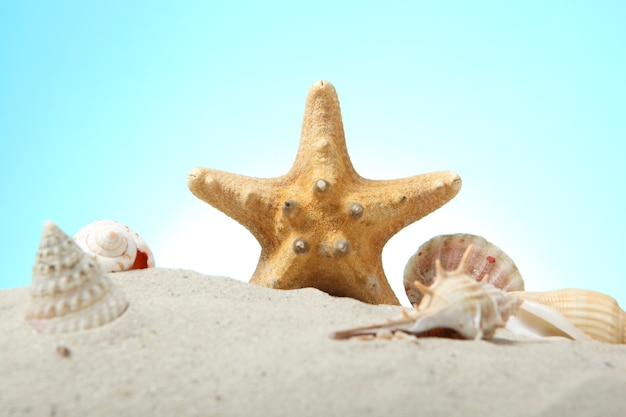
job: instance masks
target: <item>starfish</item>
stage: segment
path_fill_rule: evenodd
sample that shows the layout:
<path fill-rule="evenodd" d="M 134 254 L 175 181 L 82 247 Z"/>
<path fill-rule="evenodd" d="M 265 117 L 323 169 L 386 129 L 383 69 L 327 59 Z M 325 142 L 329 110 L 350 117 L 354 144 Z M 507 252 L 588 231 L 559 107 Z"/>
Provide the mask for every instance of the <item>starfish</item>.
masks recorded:
<path fill-rule="evenodd" d="M 287 174 L 277 178 L 256 178 L 200 167 L 193 169 L 188 176 L 188 187 L 194 195 L 223 212 L 244 226 L 254 235 L 261 247 L 260 259 L 250 282 L 275 289 L 291 289 L 314 287 L 335 296 L 351 297 L 372 304 L 400 304 L 385 276 L 382 265 L 382 250 L 387 241 L 401 229 L 439 208 L 455 196 L 461 187 L 461 178 L 456 174 L 448 171 L 425 174 L 396 180 L 371 180 L 361 177 L 353 167 L 347 151 L 339 102 L 335 88 L 328 81 L 318 81 L 310 88 L 306 103 L 299 148 L 294 164 Z"/>

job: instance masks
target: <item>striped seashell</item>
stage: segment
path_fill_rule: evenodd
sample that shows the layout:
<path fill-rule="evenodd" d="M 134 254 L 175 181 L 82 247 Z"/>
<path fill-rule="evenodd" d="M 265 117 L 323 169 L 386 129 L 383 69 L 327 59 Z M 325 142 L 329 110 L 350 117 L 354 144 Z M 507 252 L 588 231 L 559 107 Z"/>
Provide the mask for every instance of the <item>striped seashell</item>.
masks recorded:
<path fill-rule="evenodd" d="M 111 280 L 102 270 L 94 258 L 82 251 L 74 241 L 51 222 L 45 222 L 32 273 L 32 282 L 30 288 L 31 299 L 26 311 L 26 321 L 41 333 L 61 333 L 88 329 L 100 326 L 112 321 L 118 317 L 126 310 L 128 303 L 122 290 L 113 284 Z"/>
<path fill-rule="evenodd" d="M 155 263 L 153 254 L 142 238 L 128 227 L 112 220 L 98 220 L 83 227 L 75 234 L 74 239 L 83 250 L 92 255 L 101 266 L 105 272 L 117 272 L 154 267 Z"/>
<path fill-rule="evenodd" d="M 374 335 L 401 332 L 419 335 L 437 329 L 451 329 L 466 339 L 492 338 L 497 328 L 504 327 L 510 315 L 514 313 L 522 301 L 510 293 L 505 292 L 485 282 L 479 282 L 465 272 L 468 260 L 473 250 L 471 244 L 463 255 L 457 268 L 449 272 L 444 270 L 440 262 L 436 261 L 436 273 L 433 284 L 429 287 L 418 281 L 415 282 L 416 287 L 425 294 L 420 303 L 413 312 L 404 310 L 402 315 L 379 324 L 340 331 L 333 334 L 332 338 L 341 339 L 370 334 Z"/>
<path fill-rule="evenodd" d="M 520 273 L 511 258 L 496 246 L 478 235 L 460 234 L 442 235 L 436 236 L 420 246 L 417 251 L 409 260 L 404 271 L 404 287 L 410 302 L 415 305 L 419 304 L 423 295 L 413 284 L 416 280 L 427 287 L 432 284 L 436 271 L 436 261 L 440 262 L 444 270 L 451 271 L 457 269 L 460 264 L 462 256 L 470 245 L 473 247 L 467 258 L 466 272 L 478 281 L 485 281 L 505 291 L 524 290 L 524 283 Z"/>
<path fill-rule="evenodd" d="M 564 338 L 579 341 L 589 341 L 593 339 L 575 326 L 565 316 L 555 309 L 543 304 L 534 301 L 524 300 L 514 315 L 510 317 L 505 328 L 512 333 L 533 338 Z"/>
<path fill-rule="evenodd" d="M 595 340 L 607 343 L 620 344 L 626 344 L 626 312 L 620 308 L 616 300 L 608 295 L 590 290 L 570 288 L 544 292 L 512 292 L 518 297 L 523 300 L 525 304 L 538 303 L 555 310 L 568 320 L 573 326 Z M 540 312 L 535 314 L 534 320 L 541 319 L 559 327 L 560 320 L 547 318 Z M 536 325 L 529 325 L 526 319 L 526 325 L 536 329 Z M 570 337 L 576 340 L 581 340 L 576 337 Z"/>

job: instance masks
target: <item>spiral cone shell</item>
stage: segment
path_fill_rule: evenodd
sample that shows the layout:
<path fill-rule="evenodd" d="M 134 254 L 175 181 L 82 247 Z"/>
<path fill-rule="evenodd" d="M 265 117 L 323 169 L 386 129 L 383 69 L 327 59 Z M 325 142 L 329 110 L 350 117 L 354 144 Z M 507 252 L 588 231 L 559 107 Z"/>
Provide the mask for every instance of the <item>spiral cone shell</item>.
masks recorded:
<path fill-rule="evenodd" d="M 114 320 L 124 312 L 128 304 L 124 293 L 110 279 L 91 256 L 82 251 L 74 241 L 51 222 L 45 222 L 32 273 L 32 282 L 30 288 L 31 300 L 26 312 L 26 320 L 41 333 L 61 333 L 87 329 L 103 325 Z"/>
<path fill-rule="evenodd" d="M 113 272 L 126 271 L 134 269 L 141 269 L 155 266 L 154 257 L 150 249 L 139 235 L 128 227 L 112 220 L 98 220 L 83 227 L 75 234 L 74 239 L 83 250 L 93 256 L 105 272 Z"/>
<path fill-rule="evenodd" d="M 412 304 L 419 304 L 423 295 L 413 284 L 416 280 L 426 286 L 432 285 L 436 272 L 436 261 L 440 262 L 444 270 L 453 271 L 458 268 L 462 257 L 471 244 L 473 248 L 467 258 L 465 272 L 477 281 L 487 282 L 504 291 L 524 290 L 524 283 L 519 271 L 510 257 L 496 246 L 480 236 L 468 234 L 438 235 L 420 246 L 418 250 L 409 260 L 404 271 L 404 284 L 407 295 Z"/>
<path fill-rule="evenodd" d="M 608 343 L 621 344 L 626 343 L 626 314 L 619 306 L 616 300 L 608 295 L 590 290 L 569 288 L 545 292 L 513 292 L 516 296 L 526 301 L 534 301 L 548 306 L 558 311 L 576 327 L 595 340 Z"/>

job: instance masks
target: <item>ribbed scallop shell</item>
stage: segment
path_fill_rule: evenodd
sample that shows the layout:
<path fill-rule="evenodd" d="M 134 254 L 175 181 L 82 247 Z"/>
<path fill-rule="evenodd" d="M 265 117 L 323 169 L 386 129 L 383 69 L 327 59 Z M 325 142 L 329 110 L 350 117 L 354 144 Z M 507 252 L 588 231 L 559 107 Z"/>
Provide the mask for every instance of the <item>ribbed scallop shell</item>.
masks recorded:
<path fill-rule="evenodd" d="M 26 312 L 26 320 L 41 333 L 61 333 L 87 329 L 103 325 L 114 320 L 124 312 L 128 303 L 122 290 L 115 286 L 92 257 L 81 250 L 76 243 L 52 222 L 45 222 L 32 273 L 32 283 L 30 287 L 31 300 Z"/>
<path fill-rule="evenodd" d="M 414 311 L 405 312 L 399 317 L 390 319 L 383 323 L 333 333 L 333 338 L 342 339 L 360 335 L 399 331 L 418 335 L 434 329 L 452 329 L 465 338 L 472 339 L 484 338 L 489 340 L 498 328 L 504 326 L 510 315 L 514 313 L 521 303 L 520 299 L 485 282 L 479 282 L 465 272 L 465 267 L 472 250 L 471 244 L 465 252 L 456 270 L 448 272 L 436 260 L 436 274 L 432 286 L 428 287 L 418 281 L 414 282 L 418 289 L 424 292 L 424 297 Z"/>
<path fill-rule="evenodd" d="M 436 272 L 436 263 L 438 259 L 445 271 L 452 271 L 458 268 L 462 257 L 470 245 L 474 247 L 468 256 L 466 271 L 478 281 L 485 281 L 504 291 L 524 290 L 523 280 L 512 259 L 496 246 L 480 236 L 469 234 L 453 234 L 436 236 L 420 246 L 418 250 L 409 260 L 404 271 L 404 287 L 411 304 L 419 304 L 422 298 L 422 294 L 413 284 L 415 280 L 426 286 L 431 286 Z"/>
<path fill-rule="evenodd" d="M 558 311 L 576 327 L 592 338 L 596 340 L 608 343 L 621 344 L 626 343 L 626 314 L 619 306 L 616 300 L 608 295 L 590 290 L 580 289 L 562 289 L 548 292 L 512 292 L 517 296 L 526 301 L 534 301 L 548 306 Z"/>
<path fill-rule="evenodd" d="M 128 227 L 112 220 L 98 220 L 83 227 L 75 234 L 74 239 L 83 250 L 92 255 L 106 272 L 115 272 L 154 267 L 154 257 L 150 249 L 139 235 Z"/>

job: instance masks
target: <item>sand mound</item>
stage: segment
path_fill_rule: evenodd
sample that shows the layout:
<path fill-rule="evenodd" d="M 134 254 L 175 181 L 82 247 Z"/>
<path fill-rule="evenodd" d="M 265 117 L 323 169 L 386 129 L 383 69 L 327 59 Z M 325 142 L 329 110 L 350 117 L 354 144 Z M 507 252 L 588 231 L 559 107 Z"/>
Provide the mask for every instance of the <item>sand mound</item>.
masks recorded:
<path fill-rule="evenodd" d="M 588 342 L 520 340 L 502 330 L 492 342 L 429 338 L 416 340 L 334 341 L 327 336 L 333 331 L 399 314 L 400 307 L 368 305 L 351 299 L 334 298 L 314 289 L 287 291 L 272 290 L 221 277 L 205 276 L 192 271 L 155 268 L 116 274 L 112 279 L 125 290 L 131 305 L 120 318 L 103 327 L 82 332 L 51 336 L 39 334 L 26 324 L 23 316 L 29 297 L 27 287 L 0 291 L 0 415 L 113 416 L 251 416 L 256 415 L 279 416 L 525 416 L 624 416 L 626 411 L 626 346 Z"/>

